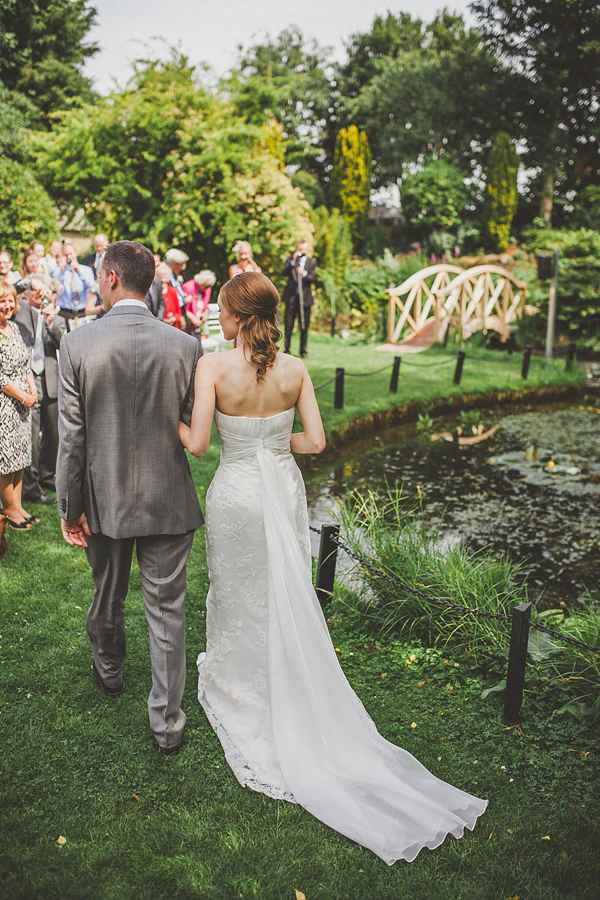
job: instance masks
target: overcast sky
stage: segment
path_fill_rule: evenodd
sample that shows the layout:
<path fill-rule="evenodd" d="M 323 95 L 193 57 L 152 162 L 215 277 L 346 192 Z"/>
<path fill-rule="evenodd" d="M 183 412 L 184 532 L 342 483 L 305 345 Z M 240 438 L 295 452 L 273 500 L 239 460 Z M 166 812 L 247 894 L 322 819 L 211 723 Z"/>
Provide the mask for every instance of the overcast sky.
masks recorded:
<path fill-rule="evenodd" d="M 206 62 L 218 75 L 222 75 L 236 62 L 238 45 L 247 47 L 269 35 L 273 38 L 290 25 L 298 25 L 305 36 L 316 39 L 321 46 L 334 48 L 336 59 L 342 59 L 344 44 L 352 34 L 369 30 L 376 15 L 405 12 L 428 23 L 443 7 L 462 14 L 471 25 L 475 23 L 468 10 L 469 0 L 340 0 L 305 0 L 293 3 L 276 0 L 91 0 L 97 11 L 98 24 L 90 33 L 88 39 L 97 43 L 101 49 L 86 65 L 85 74 L 93 79 L 95 89 L 104 94 L 115 88 L 115 82 L 122 88 L 132 74 L 131 61 L 148 54 L 147 44 L 153 57 L 164 56 L 166 46 L 177 46 L 195 66 Z"/>

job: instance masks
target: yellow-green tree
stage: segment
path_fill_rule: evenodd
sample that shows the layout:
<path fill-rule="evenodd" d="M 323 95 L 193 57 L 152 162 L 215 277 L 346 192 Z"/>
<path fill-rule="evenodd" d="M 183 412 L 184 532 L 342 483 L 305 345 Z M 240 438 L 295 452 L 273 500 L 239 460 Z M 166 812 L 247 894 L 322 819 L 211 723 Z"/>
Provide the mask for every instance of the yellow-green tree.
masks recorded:
<path fill-rule="evenodd" d="M 359 244 L 363 238 L 368 216 L 371 179 L 371 155 L 368 140 L 365 132 L 360 130 L 353 124 L 339 132 L 336 141 L 333 167 L 330 184 L 330 207 L 339 209 L 348 223 L 354 245 Z"/>
<path fill-rule="evenodd" d="M 504 131 L 495 135 L 489 157 L 485 199 L 485 223 L 488 237 L 493 250 L 504 251 L 509 243 L 511 226 L 518 202 L 517 180 L 518 158 L 514 144 Z"/>

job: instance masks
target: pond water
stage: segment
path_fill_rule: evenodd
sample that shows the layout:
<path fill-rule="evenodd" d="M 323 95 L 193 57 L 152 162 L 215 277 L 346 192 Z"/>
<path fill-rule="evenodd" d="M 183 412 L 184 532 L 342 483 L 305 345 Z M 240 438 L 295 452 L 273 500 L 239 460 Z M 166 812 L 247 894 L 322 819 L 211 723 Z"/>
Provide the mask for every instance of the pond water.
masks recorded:
<path fill-rule="evenodd" d="M 477 444 L 462 445 L 440 438 L 431 441 L 431 432 L 447 432 L 447 438 L 461 425 L 463 437 L 472 436 L 473 425 L 457 419 L 436 420 L 429 432 L 419 431 L 414 424 L 393 428 L 339 450 L 335 460 L 317 460 L 305 469 L 311 524 L 317 526 L 334 520 L 336 508 L 352 490 L 386 492 L 386 484 L 403 484 L 404 494 L 417 505 L 420 499 L 425 521 L 438 528 L 443 541 L 465 540 L 472 549 L 489 548 L 494 554 L 509 553 L 512 559 L 524 564 L 530 598 L 541 609 L 588 602 L 588 594 L 600 600 L 600 397 L 591 397 L 578 406 L 509 410 L 483 411 L 480 420 L 485 431 L 498 424 L 495 434 Z"/>

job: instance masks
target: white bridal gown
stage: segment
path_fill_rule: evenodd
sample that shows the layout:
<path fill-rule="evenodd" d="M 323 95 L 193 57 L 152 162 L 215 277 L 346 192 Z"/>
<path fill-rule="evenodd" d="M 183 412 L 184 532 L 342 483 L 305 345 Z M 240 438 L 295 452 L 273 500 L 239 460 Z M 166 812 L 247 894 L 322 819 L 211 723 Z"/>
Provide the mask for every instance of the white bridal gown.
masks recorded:
<path fill-rule="evenodd" d="M 312 582 L 309 532 L 304 482 L 290 450 L 294 408 L 269 418 L 235 417 L 216 412 L 215 418 L 222 445 L 220 465 L 206 496 L 206 535 L 210 585 L 207 601 L 207 651 L 198 657 L 199 679 L 198 697 L 224 749 L 229 764 L 241 784 L 271 797 L 296 802 L 330 827 L 365 846 L 390 865 L 400 858 L 412 862 L 423 847 L 436 848 L 450 834 L 461 838 L 465 828 L 472 829 L 488 803 L 439 780 L 406 751 L 383 739 L 341 671 Z"/>

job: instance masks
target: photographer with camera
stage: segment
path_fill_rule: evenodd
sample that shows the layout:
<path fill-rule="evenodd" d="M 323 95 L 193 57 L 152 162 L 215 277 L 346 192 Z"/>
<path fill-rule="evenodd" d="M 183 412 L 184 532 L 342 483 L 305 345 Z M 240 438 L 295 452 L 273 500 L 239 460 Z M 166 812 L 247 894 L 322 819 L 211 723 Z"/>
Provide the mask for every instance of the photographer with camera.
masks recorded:
<path fill-rule="evenodd" d="M 23 292 L 15 316 L 15 321 L 30 355 L 30 364 L 34 377 L 38 400 L 32 408 L 31 422 L 32 434 L 32 446 L 31 465 L 24 469 L 23 480 L 24 499 L 29 502 L 37 502 L 47 505 L 57 502 L 46 494 L 47 490 L 55 491 L 55 473 L 58 444 L 58 367 L 57 352 L 61 340 L 67 329 L 66 321 L 58 312 L 58 308 L 52 301 L 50 289 L 44 278 L 33 275 L 28 278 L 27 286 Z"/>
<path fill-rule="evenodd" d="M 243 272 L 251 271 L 261 273 L 262 271 L 260 267 L 253 259 L 253 254 L 251 245 L 245 241 L 238 241 L 233 245 L 233 250 L 236 254 L 236 262 L 229 267 L 229 277 L 230 279 Z"/>

